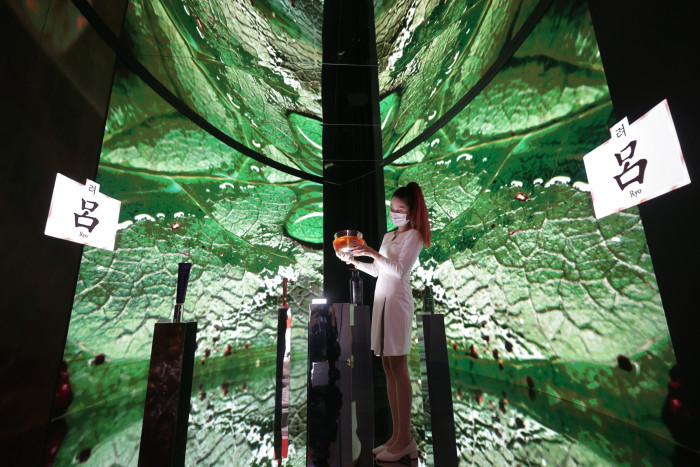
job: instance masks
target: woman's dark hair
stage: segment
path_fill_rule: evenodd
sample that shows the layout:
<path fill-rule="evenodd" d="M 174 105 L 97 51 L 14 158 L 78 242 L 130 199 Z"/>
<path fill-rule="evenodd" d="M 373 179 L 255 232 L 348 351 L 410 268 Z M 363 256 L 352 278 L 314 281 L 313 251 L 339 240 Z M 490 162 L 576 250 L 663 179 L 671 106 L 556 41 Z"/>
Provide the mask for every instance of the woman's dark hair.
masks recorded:
<path fill-rule="evenodd" d="M 419 231 L 426 247 L 430 246 L 431 233 L 427 209 L 422 191 L 419 185 L 414 182 L 410 182 L 405 186 L 401 187 L 396 190 L 392 196 L 401 200 L 408 205 L 410 212 L 410 220 L 412 227 Z"/>

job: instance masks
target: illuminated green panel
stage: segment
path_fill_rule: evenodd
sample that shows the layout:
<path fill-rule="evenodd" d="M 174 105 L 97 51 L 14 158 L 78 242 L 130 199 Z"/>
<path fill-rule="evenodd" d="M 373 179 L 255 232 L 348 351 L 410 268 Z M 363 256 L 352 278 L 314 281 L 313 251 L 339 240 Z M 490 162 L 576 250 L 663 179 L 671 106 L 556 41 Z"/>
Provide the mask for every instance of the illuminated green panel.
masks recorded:
<path fill-rule="evenodd" d="M 320 92 L 322 2 L 301 2 L 293 8 L 287 0 L 267 1 L 205 2 L 193 0 L 163 0 L 151 1 L 133 0 L 128 11 L 127 22 L 136 57 L 164 84 L 194 110 L 231 137 L 273 159 L 290 166 L 303 169 L 318 162 L 319 152 L 304 140 L 300 142 L 288 115 L 290 111 L 321 119 Z"/>
<path fill-rule="evenodd" d="M 385 155 L 404 145 L 452 107 L 484 74 L 493 63 L 533 9 L 537 2 L 533 0 L 502 0 L 498 1 L 480 0 L 460 1 L 426 0 L 418 1 L 385 0 L 375 3 L 377 46 L 378 44 L 380 95 L 399 92 L 401 103 L 391 124 L 383 127 L 383 146 Z"/>

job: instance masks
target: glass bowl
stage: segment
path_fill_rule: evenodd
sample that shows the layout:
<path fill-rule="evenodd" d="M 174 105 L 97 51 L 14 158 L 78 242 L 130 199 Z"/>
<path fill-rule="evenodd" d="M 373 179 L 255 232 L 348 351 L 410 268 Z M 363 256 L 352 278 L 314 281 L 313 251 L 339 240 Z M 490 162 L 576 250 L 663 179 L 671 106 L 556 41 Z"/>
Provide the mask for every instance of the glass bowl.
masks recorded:
<path fill-rule="evenodd" d="M 358 245 L 365 245 L 366 243 L 363 238 L 363 234 L 356 230 L 342 230 L 335 233 L 333 244 L 335 251 L 339 253 L 349 254 L 354 247 Z"/>

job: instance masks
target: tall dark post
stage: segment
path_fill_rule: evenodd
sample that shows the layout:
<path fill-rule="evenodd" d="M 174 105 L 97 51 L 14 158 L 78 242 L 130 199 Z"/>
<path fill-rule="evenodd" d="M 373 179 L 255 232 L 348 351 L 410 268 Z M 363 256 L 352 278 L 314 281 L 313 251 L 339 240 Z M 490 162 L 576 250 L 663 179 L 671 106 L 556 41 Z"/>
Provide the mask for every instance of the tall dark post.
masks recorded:
<path fill-rule="evenodd" d="M 57 171 L 82 183 L 86 178 L 95 179 L 107 114 L 116 57 L 88 23 L 76 31 L 76 9 L 70 2 L 48 2 L 0 1 L 2 63 L 0 67 L 0 98 L 3 116 L 0 132 L 2 142 L 3 182 L 0 186 L 0 216 L 7 227 L 0 234 L 2 301 L 0 308 L 0 372 L 3 383 L 0 387 L 0 447 L 3 465 L 42 465 L 50 463 L 66 427 L 62 417 L 50 424 L 51 419 L 65 413 L 68 407 L 56 397 L 59 387 L 63 355 L 83 246 L 43 235 Z M 120 34 L 128 4 L 127 0 L 97 0 L 91 4 L 115 34 Z M 63 37 L 74 37 L 69 43 L 62 42 Z"/>
<path fill-rule="evenodd" d="M 588 1 L 616 119 L 627 117 L 632 123 L 662 100 L 667 98 L 692 184 L 641 204 L 639 209 L 679 369 L 668 376 L 673 379 L 675 388 L 669 387 L 669 398 L 676 398 L 687 415 L 676 415 L 666 406 L 663 418 L 676 440 L 695 449 L 694 453 L 679 446 L 674 454 L 674 465 L 696 465 L 700 459 L 700 403 L 697 396 L 700 391 L 700 351 L 697 343 L 700 315 L 696 312 L 698 300 L 694 286 L 700 255 L 700 246 L 697 240 L 697 207 L 700 200 L 700 136 L 698 132 L 700 97 L 697 92 L 697 77 L 700 70 L 700 63 L 694 55 L 686 52 L 700 48 L 700 40 L 695 23 L 696 5 L 688 3 L 659 4 L 650 0 L 607 2 L 600 0 Z M 635 36 L 634 47 L 627 47 L 623 42 Z M 639 31 L 649 31 L 640 36 Z"/>
<path fill-rule="evenodd" d="M 349 302 L 348 281 L 351 275 L 349 267 L 336 258 L 331 243 L 335 232 L 344 229 L 356 229 L 363 233 L 368 244 L 375 248 L 379 247 L 381 236 L 386 230 L 383 174 L 381 169 L 368 176 L 353 181 L 356 177 L 375 170 L 382 157 L 378 83 L 378 66 L 375 35 L 373 2 L 369 0 L 327 0 L 324 5 L 322 91 L 323 113 L 323 148 L 324 178 L 327 182 L 324 188 L 324 295 L 328 303 Z M 373 296 L 374 282 L 365 278 L 365 295 L 368 301 Z"/>
<path fill-rule="evenodd" d="M 156 323 L 154 331 L 140 444 L 138 465 L 151 467 L 162 466 L 184 466 L 185 462 L 188 425 L 196 343 L 197 322 L 179 322 L 177 323 Z"/>

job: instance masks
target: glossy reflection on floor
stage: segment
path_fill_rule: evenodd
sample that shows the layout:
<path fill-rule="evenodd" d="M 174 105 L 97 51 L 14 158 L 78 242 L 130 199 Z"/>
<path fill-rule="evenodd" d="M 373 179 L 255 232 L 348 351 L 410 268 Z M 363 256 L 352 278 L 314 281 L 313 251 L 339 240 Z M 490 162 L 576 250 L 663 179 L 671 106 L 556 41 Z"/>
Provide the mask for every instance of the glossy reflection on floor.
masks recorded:
<path fill-rule="evenodd" d="M 697 452 L 675 441 L 671 433 L 682 433 L 676 409 L 670 402 L 675 381 L 669 373 L 669 364 L 673 362 L 670 341 L 663 339 L 628 360 L 622 358 L 612 364 L 576 362 L 482 358 L 455 345 L 448 349 L 459 465 L 673 465 L 699 456 Z M 285 465 L 333 465 L 372 465 L 373 459 L 361 456 L 388 437 L 386 433 L 373 434 L 374 424 L 366 419 L 382 413 L 385 397 L 358 394 L 361 387 L 370 390 L 375 383 L 359 377 L 358 350 L 348 354 L 338 342 L 351 330 L 348 310 L 329 313 L 314 315 L 298 313 L 292 315 L 291 372 L 289 398 L 289 450 Z M 196 361 L 188 433 L 186 465 L 268 465 L 274 460 L 274 423 L 276 364 L 274 347 L 215 346 Z M 147 361 L 110 361 L 72 348 L 73 359 L 67 362 L 67 378 L 75 397 L 54 425 L 56 436 L 63 436 L 54 465 L 68 465 L 85 459 L 100 464 L 134 465 L 138 456 L 145 392 L 142 375 L 148 374 Z M 408 359 L 414 393 L 412 433 L 418 444 L 419 465 L 435 465 L 425 393 L 427 376 L 421 368 L 420 342 L 416 342 Z M 658 390 L 663 385 L 648 382 L 669 380 L 667 391 Z M 352 334 L 352 345 L 362 344 L 358 335 Z M 311 339 L 297 329 L 310 329 Z M 377 420 L 377 425 L 390 425 L 390 420 Z"/>
<path fill-rule="evenodd" d="M 524 370 L 515 379 L 526 383 L 514 384 L 478 375 L 478 360 L 453 358 L 452 378 L 459 465 L 648 465 L 663 466 L 697 457 L 698 453 L 674 441 L 662 420 L 673 420 L 665 415 L 667 395 L 658 396 L 656 405 L 645 406 L 644 387 L 638 387 L 637 399 L 622 397 L 620 387 L 627 393 L 638 386 L 624 382 L 635 379 L 634 375 L 612 369 L 608 380 L 602 380 L 589 370 L 578 382 L 557 368 L 547 368 L 557 386 L 551 386 L 532 367 L 527 371 L 534 385 L 529 388 Z M 227 355 L 212 356 L 203 364 L 199 362 L 195 371 L 186 465 L 269 465 L 273 458 L 273 437 L 275 364 L 272 349 L 251 349 L 239 348 Z M 138 455 L 145 388 L 129 382 L 128 375 L 148 371 L 115 362 L 99 364 L 93 364 L 70 381 L 75 393 L 92 384 L 101 384 L 99 394 L 112 394 L 99 400 L 88 400 L 88 394 L 80 394 L 82 402 L 71 405 L 67 413 L 56 419 L 57 431 L 66 430 L 54 465 L 69 465 L 84 458 L 99 465 L 135 465 Z M 307 365 L 305 342 L 293 342 L 292 359 L 290 401 L 290 446 L 285 465 L 296 466 L 306 465 L 307 411 Z M 410 360 L 414 389 L 413 433 L 419 443 L 419 465 L 430 464 L 428 444 L 425 433 L 418 352 L 412 352 Z M 612 409 L 620 410 L 616 402 L 637 415 L 641 425 L 607 414 Z M 69 375 L 72 368 L 85 362 L 76 361 L 68 365 Z M 597 409 L 590 408 L 590 400 L 599 400 Z M 574 388 L 567 392 L 563 388 L 568 384 Z M 611 391 L 606 399 L 600 391 Z M 559 388 L 559 394 L 553 394 L 553 387 Z M 331 404 L 333 397 L 323 403 Z"/>

